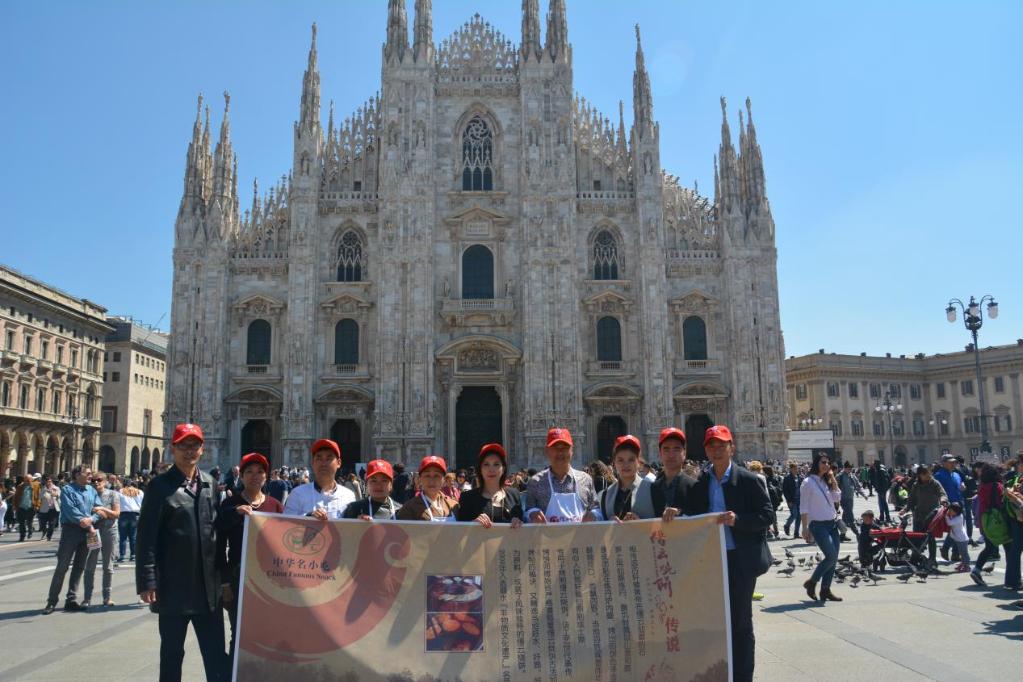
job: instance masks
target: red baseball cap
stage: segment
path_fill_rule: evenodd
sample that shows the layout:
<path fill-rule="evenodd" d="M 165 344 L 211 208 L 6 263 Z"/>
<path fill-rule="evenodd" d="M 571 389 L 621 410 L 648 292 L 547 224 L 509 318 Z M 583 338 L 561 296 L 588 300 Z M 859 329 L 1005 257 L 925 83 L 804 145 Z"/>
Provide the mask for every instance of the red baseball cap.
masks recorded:
<path fill-rule="evenodd" d="M 489 454 L 497 454 L 503 462 L 507 463 L 507 453 L 501 444 L 497 443 L 488 443 L 482 447 L 478 456 L 478 460 L 482 461 L 485 456 Z"/>
<path fill-rule="evenodd" d="M 264 472 L 269 472 L 269 463 L 266 457 L 259 453 L 252 452 L 242 456 L 239 466 L 240 473 L 243 473 L 246 467 L 250 464 L 257 464 L 263 467 Z"/>
<path fill-rule="evenodd" d="M 383 474 L 393 481 L 394 477 L 392 465 L 388 461 L 380 459 L 371 460 L 367 465 L 366 476 L 367 481 L 372 476 L 376 474 Z"/>
<path fill-rule="evenodd" d="M 178 424 L 175 428 L 171 440 L 171 444 L 177 444 L 189 437 L 196 437 L 200 442 L 204 442 L 204 436 L 200 427 L 196 424 L 188 423 Z"/>
<path fill-rule="evenodd" d="M 636 451 L 634 452 L 641 453 L 641 445 L 639 439 L 632 435 L 624 435 L 617 438 L 614 443 L 612 451 L 613 453 L 624 447 L 630 447 Z"/>
<path fill-rule="evenodd" d="M 674 427 L 668 427 L 661 430 L 659 437 L 659 445 L 664 443 L 664 441 L 670 438 L 676 438 L 680 440 L 683 446 L 685 446 L 687 441 L 684 433 L 681 429 Z"/>
<path fill-rule="evenodd" d="M 721 425 L 716 425 L 706 429 L 704 440 L 705 447 L 709 441 L 713 439 L 716 439 L 727 442 L 733 442 L 733 437 L 728 427 Z"/>
<path fill-rule="evenodd" d="M 430 455 L 422 458 L 419 468 L 419 472 L 420 474 L 427 468 L 432 466 L 440 469 L 445 475 L 447 472 L 446 464 L 444 459 L 435 455 Z"/>
<path fill-rule="evenodd" d="M 557 427 L 550 429 L 547 434 L 547 441 L 546 446 L 550 447 L 558 443 L 564 443 L 570 446 L 574 445 L 571 434 L 568 429 Z"/>
<path fill-rule="evenodd" d="M 338 459 L 341 460 L 341 451 L 339 446 L 335 441 L 328 439 L 320 439 L 313 443 L 311 449 L 311 453 L 314 454 L 323 449 L 328 449 L 333 451 Z"/>

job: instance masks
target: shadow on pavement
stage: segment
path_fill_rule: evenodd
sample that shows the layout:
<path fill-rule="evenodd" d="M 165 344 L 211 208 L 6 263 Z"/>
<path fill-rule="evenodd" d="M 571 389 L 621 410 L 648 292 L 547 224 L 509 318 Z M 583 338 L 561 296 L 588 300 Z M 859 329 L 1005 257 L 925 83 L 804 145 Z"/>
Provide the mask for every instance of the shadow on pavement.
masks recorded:
<path fill-rule="evenodd" d="M 806 610 L 814 607 L 823 606 L 820 602 L 803 601 L 797 603 L 766 607 L 761 609 L 762 612 L 775 614 Z"/>
<path fill-rule="evenodd" d="M 1001 636 L 1009 639 L 1023 641 L 1023 611 L 1020 607 L 1004 604 L 997 607 L 1007 611 L 1015 612 L 1013 617 L 1006 620 L 984 622 L 983 625 L 987 631 L 981 634 Z"/>

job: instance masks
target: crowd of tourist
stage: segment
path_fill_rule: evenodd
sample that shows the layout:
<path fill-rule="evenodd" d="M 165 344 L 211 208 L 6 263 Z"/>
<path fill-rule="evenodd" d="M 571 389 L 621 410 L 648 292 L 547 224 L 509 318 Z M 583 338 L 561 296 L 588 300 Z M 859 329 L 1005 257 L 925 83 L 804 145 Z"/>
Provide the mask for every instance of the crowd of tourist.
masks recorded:
<path fill-rule="evenodd" d="M 454 521 L 478 523 L 482 526 L 649 519 L 716 512 L 725 529 L 734 679 L 752 679 L 754 643 L 752 609 L 757 578 L 779 561 L 772 556 L 768 540 L 799 537 L 817 547 L 820 558 L 803 588 L 814 601 L 843 601 L 833 590 L 840 543 L 856 541 L 861 564 L 877 569 L 879 545 L 871 531 L 899 524 L 928 532 L 941 523 L 943 531 L 930 534 L 925 559 L 929 568 L 938 569 L 937 536 L 946 535 L 939 556 L 984 586 L 985 565 L 1005 553 L 1005 588 L 1019 591 L 1023 525 L 1023 453 L 1003 467 L 985 462 L 966 467 L 961 459 L 946 454 L 938 465 L 891 470 L 879 463 L 860 467 L 834 460 L 822 450 L 808 463 L 757 461 L 733 462 L 735 447 L 727 426 L 708 428 L 703 442 L 708 461 L 703 468 L 686 459 L 686 435 L 672 426 L 661 432 L 656 460 L 645 458 L 639 439 L 628 434 L 614 441 L 610 464 L 597 460 L 580 470 L 573 466 L 574 445 L 568 429 L 550 429 L 547 441 L 548 468 L 508 470 L 508 455 L 500 443 L 487 444 L 480 450 L 476 466 L 451 471 L 442 456 L 427 456 L 414 471 L 378 458 L 344 475 L 342 451 L 336 442 L 323 438 L 312 445 L 308 466 L 272 468 L 262 453 L 248 453 L 229 471 L 199 469 L 204 434 L 196 424 L 176 427 L 170 448 L 175 460 L 158 471 L 123 477 L 80 465 L 67 475 L 27 475 L 0 486 L 0 531 L 17 532 L 21 541 L 52 541 L 59 525 L 57 560 L 43 614 L 54 612 L 70 568 L 63 608 L 71 611 L 91 609 L 96 570 L 101 567 L 102 606 L 111 607 L 111 578 L 118 563 L 134 561 L 138 596 L 159 614 L 161 679 L 179 679 L 188 624 L 194 628 L 209 680 L 225 677 L 231 665 L 240 585 L 243 520 L 253 511 L 332 519 Z M 878 507 L 856 518 L 852 512 L 856 496 L 875 499 Z M 232 643 L 225 649 L 222 609 L 228 614 Z M 984 546 L 971 565 L 970 547 Z"/>

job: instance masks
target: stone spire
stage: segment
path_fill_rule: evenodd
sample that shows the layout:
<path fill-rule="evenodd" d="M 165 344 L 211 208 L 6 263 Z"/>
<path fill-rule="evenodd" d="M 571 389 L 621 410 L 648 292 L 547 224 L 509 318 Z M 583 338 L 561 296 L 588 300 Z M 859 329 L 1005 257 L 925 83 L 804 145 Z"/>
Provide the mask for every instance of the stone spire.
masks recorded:
<path fill-rule="evenodd" d="M 646 69 L 640 34 L 640 28 L 637 23 L 635 27 L 637 44 L 636 48 L 635 67 L 633 80 L 634 100 L 634 124 L 639 138 L 644 138 L 653 125 L 653 109 L 652 96 L 649 76 Z"/>
<path fill-rule="evenodd" d="M 415 5 L 413 55 L 416 62 L 428 62 L 432 59 L 433 45 L 432 0 L 416 0 Z"/>
<path fill-rule="evenodd" d="M 567 59 L 568 47 L 568 35 L 566 9 L 564 0 L 551 0 L 547 17 L 547 29 L 545 49 L 546 56 L 552 61 L 557 61 L 561 59 Z"/>
<path fill-rule="evenodd" d="M 235 162 L 230 136 L 230 121 L 229 117 L 230 95 L 225 90 L 224 95 L 225 102 L 224 113 L 221 125 L 219 137 L 214 154 L 214 178 L 213 195 L 219 199 L 232 200 L 231 196 L 234 183 L 233 174 Z"/>
<path fill-rule="evenodd" d="M 203 192 L 203 165 L 205 158 L 202 152 L 202 122 L 203 96 L 199 93 L 197 103 L 196 117 L 194 122 L 192 136 L 186 156 L 186 164 L 182 202 L 182 208 L 189 201 L 202 198 Z"/>
<path fill-rule="evenodd" d="M 204 105 L 204 122 L 200 152 L 202 156 L 201 168 L 202 174 L 202 200 L 208 201 L 212 192 L 213 168 L 213 158 L 211 148 L 210 123 L 210 116 L 209 105 Z"/>
<path fill-rule="evenodd" d="M 522 0 L 522 35 L 521 54 L 523 61 L 528 61 L 532 58 L 539 59 L 541 48 L 540 37 L 541 29 L 539 15 L 539 0 Z"/>
<path fill-rule="evenodd" d="M 408 48 L 408 39 L 407 16 L 404 0 L 389 0 L 387 28 L 387 37 L 384 49 L 384 59 L 386 63 L 401 63 Z"/>
<path fill-rule="evenodd" d="M 719 180 L 720 208 L 725 212 L 737 207 L 738 193 L 738 162 L 735 150 L 732 143 L 730 129 L 727 118 L 727 99 L 722 96 L 720 100 L 722 112 L 722 120 L 721 141 L 718 158 L 719 165 L 718 176 Z"/>
<path fill-rule="evenodd" d="M 763 164 L 761 149 L 757 140 L 755 127 L 753 121 L 751 105 L 751 100 L 747 97 L 745 102 L 747 114 L 747 119 L 745 135 L 745 145 L 740 151 L 746 168 L 748 193 L 747 200 L 750 207 L 753 211 L 766 201 L 766 182 Z"/>
<path fill-rule="evenodd" d="M 317 29 L 314 22 L 311 29 L 311 43 L 309 51 L 307 67 L 304 74 L 301 100 L 300 117 L 298 127 L 303 130 L 310 130 L 319 127 L 320 105 L 320 80 L 319 76 L 316 43 Z"/>
<path fill-rule="evenodd" d="M 624 118 L 624 102 L 619 99 L 619 117 L 616 146 L 618 154 L 623 158 L 627 153 L 627 144 L 628 146 Z"/>

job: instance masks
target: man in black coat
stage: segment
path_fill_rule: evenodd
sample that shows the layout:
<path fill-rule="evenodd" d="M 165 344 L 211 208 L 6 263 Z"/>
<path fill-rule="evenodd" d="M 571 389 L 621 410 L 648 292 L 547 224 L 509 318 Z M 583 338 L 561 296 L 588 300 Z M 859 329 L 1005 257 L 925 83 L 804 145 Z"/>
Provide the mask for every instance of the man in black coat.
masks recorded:
<path fill-rule="evenodd" d="M 198 641 L 207 679 L 218 680 L 227 678 L 223 618 L 219 605 L 221 591 L 215 561 L 216 546 L 214 532 L 217 493 L 213 479 L 199 470 L 197 465 L 203 451 L 203 433 L 196 424 L 179 424 L 170 440 L 175 465 L 151 481 L 143 499 L 137 531 L 136 587 L 141 599 L 158 613 L 161 640 L 160 657 L 160 682 L 181 680 L 187 626 L 191 623 Z"/>
<path fill-rule="evenodd" d="M 710 465 L 700 476 L 690 490 L 686 500 L 685 514 L 690 515 L 718 512 L 718 522 L 724 524 L 727 553 L 727 573 L 732 636 L 733 680 L 740 681 L 753 679 L 755 642 L 752 617 L 752 600 L 757 578 L 769 569 L 772 558 L 767 542 L 767 531 L 773 520 L 773 508 L 767 492 L 756 475 L 732 463 L 735 449 L 732 435 L 727 427 L 719 425 L 707 429 L 705 436 L 705 449 Z"/>
<path fill-rule="evenodd" d="M 686 457 L 686 437 L 681 429 L 674 427 L 663 428 L 659 437 L 659 455 L 662 466 L 653 483 L 653 487 L 664 500 L 663 521 L 669 521 L 682 512 L 690 489 L 695 483 L 695 479 L 682 472 Z"/>
<path fill-rule="evenodd" d="M 891 481 L 891 477 L 887 469 L 876 459 L 868 472 L 869 481 L 877 493 L 878 500 L 879 516 L 878 521 L 882 524 L 891 522 L 891 516 L 887 500 L 887 496 Z"/>
<path fill-rule="evenodd" d="M 794 524 L 792 531 L 792 538 L 800 537 L 800 532 L 801 518 L 799 509 L 800 489 L 803 479 L 799 472 L 798 464 L 794 462 L 789 464 L 789 472 L 783 480 L 782 487 L 783 496 L 790 512 L 788 520 L 784 524 L 785 533 L 789 534 L 790 525 Z"/>

